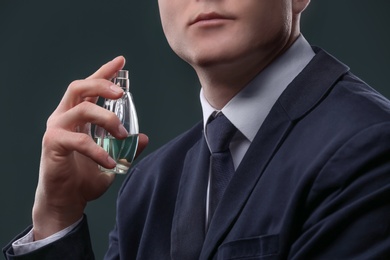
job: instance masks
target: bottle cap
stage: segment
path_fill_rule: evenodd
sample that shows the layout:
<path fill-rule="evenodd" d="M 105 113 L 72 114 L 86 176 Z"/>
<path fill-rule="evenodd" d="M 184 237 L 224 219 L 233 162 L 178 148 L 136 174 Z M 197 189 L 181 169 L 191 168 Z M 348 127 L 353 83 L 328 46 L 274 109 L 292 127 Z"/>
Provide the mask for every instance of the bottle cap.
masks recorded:
<path fill-rule="evenodd" d="M 129 77 L 129 71 L 127 70 L 119 70 L 117 74 L 117 78 L 121 78 L 128 79 Z"/>

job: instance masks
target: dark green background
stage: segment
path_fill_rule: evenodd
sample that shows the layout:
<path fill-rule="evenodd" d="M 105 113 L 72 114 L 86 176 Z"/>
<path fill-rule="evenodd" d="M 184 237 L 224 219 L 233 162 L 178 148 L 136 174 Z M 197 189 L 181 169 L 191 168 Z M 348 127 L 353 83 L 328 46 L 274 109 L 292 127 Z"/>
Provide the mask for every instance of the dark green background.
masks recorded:
<path fill-rule="evenodd" d="M 132 91 L 138 111 L 141 131 L 150 135 L 150 144 L 145 153 L 149 153 L 199 120 L 201 113 L 198 101 L 199 84 L 191 68 L 175 56 L 165 41 L 159 21 L 157 1 L 92 0 L 38 1 L 0 0 L 0 73 L 1 121 L 0 134 L 1 138 L 0 245 L 4 244 L 31 223 L 31 210 L 38 173 L 41 139 L 44 132 L 46 119 L 55 108 L 67 86 L 72 80 L 86 77 L 102 64 L 119 54 L 127 57 L 127 69 L 131 70 Z M 386 96 L 390 97 L 388 82 L 390 63 L 389 11 L 390 3 L 386 0 L 313 0 L 303 19 L 302 31 L 307 39 L 313 44 L 324 48 L 350 66 L 352 71 Z M 103 197 L 89 205 L 87 210 L 96 258 L 101 259 L 107 247 L 107 234 L 114 224 L 115 216 L 115 197 L 124 177 L 119 176 L 111 188 Z"/>

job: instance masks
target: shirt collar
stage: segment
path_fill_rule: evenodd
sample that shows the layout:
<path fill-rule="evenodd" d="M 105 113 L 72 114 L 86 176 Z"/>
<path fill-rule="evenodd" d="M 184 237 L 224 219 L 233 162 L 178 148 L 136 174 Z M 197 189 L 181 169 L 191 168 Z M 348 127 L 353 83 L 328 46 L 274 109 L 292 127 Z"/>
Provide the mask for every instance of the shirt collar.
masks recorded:
<path fill-rule="evenodd" d="M 313 58 L 315 54 L 311 47 L 302 35 L 301 35 L 288 50 L 276 59 L 260 73 L 244 88 L 225 105 L 221 110 L 224 114 L 248 140 L 252 142 L 254 138 L 272 107 L 285 89 Z M 203 89 L 200 90 L 200 101 L 202 105 L 204 128 L 209 118 L 216 110 L 208 102 L 204 96 Z"/>

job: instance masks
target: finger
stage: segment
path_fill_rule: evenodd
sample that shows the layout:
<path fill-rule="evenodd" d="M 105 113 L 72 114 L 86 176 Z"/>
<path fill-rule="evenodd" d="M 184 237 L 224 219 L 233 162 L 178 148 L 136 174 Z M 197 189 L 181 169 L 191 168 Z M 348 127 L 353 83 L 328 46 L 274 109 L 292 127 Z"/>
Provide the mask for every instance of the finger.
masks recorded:
<path fill-rule="evenodd" d="M 106 168 L 111 168 L 115 167 L 116 163 L 108 154 L 103 148 L 96 144 L 94 140 L 88 135 L 81 133 L 70 132 L 63 129 L 56 128 L 46 131 L 43 141 L 43 146 L 47 148 L 48 151 L 56 151 L 57 156 L 67 156 L 75 151 L 89 158 L 98 164 Z"/>
<path fill-rule="evenodd" d="M 124 67 L 125 63 L 125 59 L 123 56 L 119 56 L 108 62 L 99 68 L 95 73 L 88 77 L 89 78 L 99 78 L 110 79 L 114 77 L 117 71 L 122 69 Z"/>
<path fill-rule="evenodd" d="M 149 139 L 147 135 L 140 133 L 139 136 L 138 145 L 135 157 L 136 158 L 141 154 L 144 149 L 145 149 L 149 142 Z"/>
<path fill-rule="evenodd" d="M 57 109 L 59 112 L 63 112 L 75 106 L 84 101 L 87 101 L 95 103 L 99 96 L 106 98 L 113 99 L 117 99 L 123 95 L 123 91 L 120 87 L 115 85 L 111 82 L 107 80 L 103 79 L 89 79 L 87 80 L 78 80 L 74 81 L 70 84 L 61 101 Z"/>
<path fill-rule="evenodd" d="M 101 126 L 109 132 L 115 137 L 119 139 L 122 139 L 128 136 L 128 132 L 124 128 L 119 119 L 114 113 L 99 106 L 90 102 L 84 101 L 84 102 L 57 116 L 52 118 L 48 122 L 48 127 L 65 129 L 65 130 L 74 132 L 82 126 L 88 123 L 90 123 Z"/>

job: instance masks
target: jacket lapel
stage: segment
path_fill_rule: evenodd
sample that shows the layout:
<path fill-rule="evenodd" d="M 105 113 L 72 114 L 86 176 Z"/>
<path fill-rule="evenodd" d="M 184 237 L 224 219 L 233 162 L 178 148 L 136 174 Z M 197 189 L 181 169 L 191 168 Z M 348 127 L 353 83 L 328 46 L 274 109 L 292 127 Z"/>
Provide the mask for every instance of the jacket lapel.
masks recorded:
<path fill-rule="evenodd" d="M 318 53 L 308 65 L 288 87 L 283 93 L 270 112 L 260 129 L 237 170 L 225 192 L 211 222 L 205 238 L 205 242 L 199 259 L 209 259 L 213 258 L 217 251 L 218 247 L 223 241 L 238 217 L 250 195 L 268 164 L 291 130 L 296 122 L 307 114 L 319 103 L 324 99 L 329 92 L 336 81 L 348 71 L 348 67 L 342 64 L 325 52 L 317 48 L 313 49 Z"/>
<path fill-rule="evenodd" d="M 202 248 L 205 236 L 206 200 L 210 154 L 202 132 L 202 137 L 188 152 L 185 160 L 177 198 L 172 226 L 171 241 L 171 251 L 172 259 L 199 259 L 199 254 Z"/>

